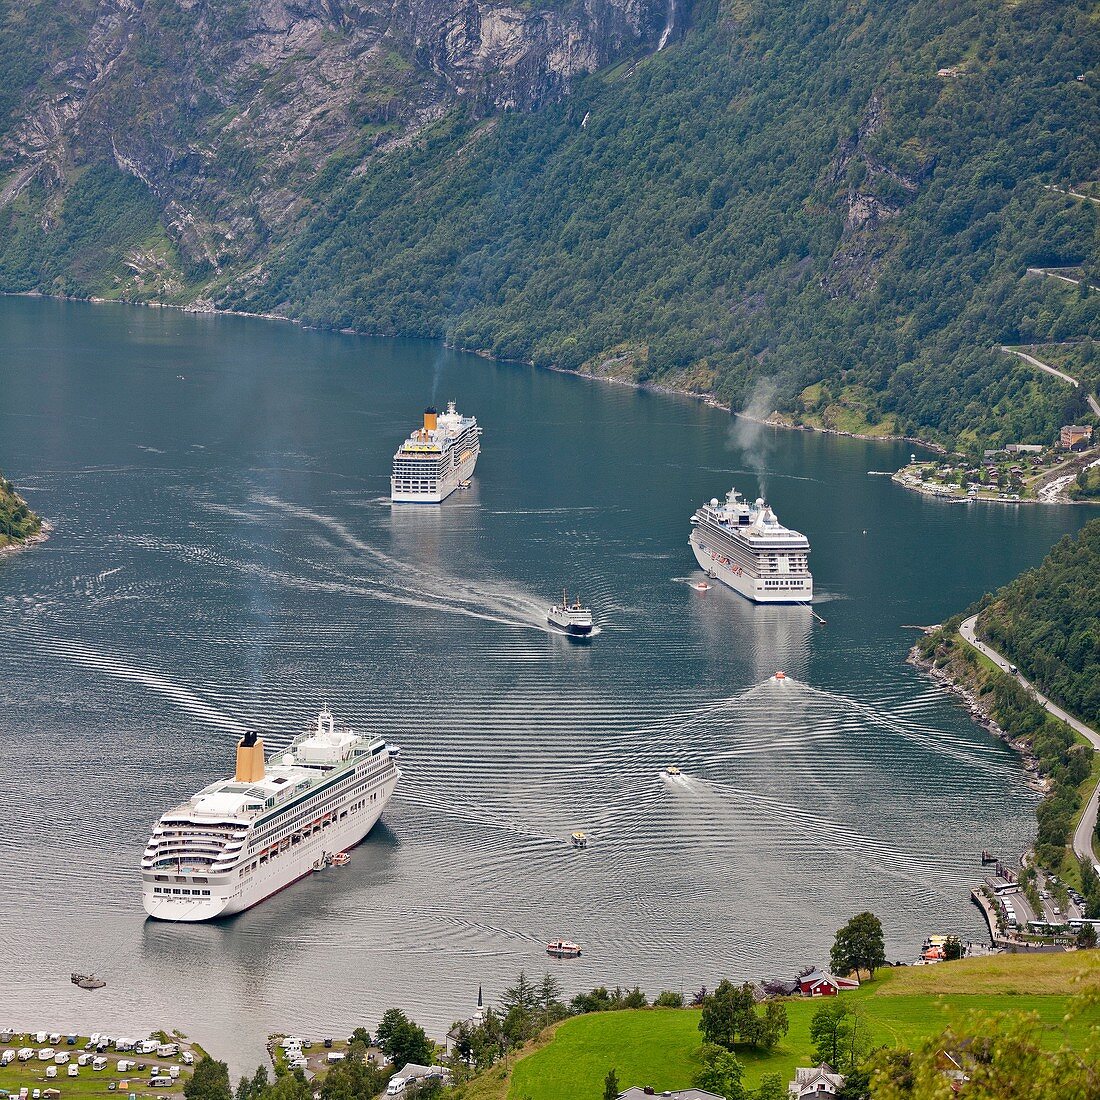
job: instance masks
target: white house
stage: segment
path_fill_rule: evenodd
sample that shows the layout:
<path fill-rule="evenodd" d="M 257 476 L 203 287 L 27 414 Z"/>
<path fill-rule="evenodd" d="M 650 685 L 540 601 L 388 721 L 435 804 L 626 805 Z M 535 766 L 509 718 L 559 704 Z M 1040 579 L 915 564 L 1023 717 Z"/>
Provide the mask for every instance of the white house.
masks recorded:
<path fill-rule="evenodd" d="M 675 1091 L 663 1091 L 658 1094 L 653 1087 L 647 1086 L 643 1087 L 634 1086 L 619 1094 L 618 1100 L 644 1100 L 648 1097 L 658 1096 L 665 1100 L 719 1100 L 724 1100 L 724 1098 L 711 1092 L 697 1088 Z"/>
<path fill-rule="evenodd" d="M 450 1084 L 450 1075 L 444 1067 L 438 1065 L 428 1066 L 411 1063 L 406 1065 L 399 1071 L 391 1077 L 386 1092 L 386 1096 L 398 1096 L 404 1094 L 409 1085 L 418 1082 L 437 1078 L 446 1086 Z"/>
<path fill-rule="evenodd" d="M 822 1062 L 821 1066 L 796 1069 L 795 1079 L 789 1083 L 788 1089 L 791 1100 L 815 1100 L 822 1097 L 833 1097 L 843 1087 L 845 1080 L 844 1076 L 834 1072 L 828 1064 Z"/>

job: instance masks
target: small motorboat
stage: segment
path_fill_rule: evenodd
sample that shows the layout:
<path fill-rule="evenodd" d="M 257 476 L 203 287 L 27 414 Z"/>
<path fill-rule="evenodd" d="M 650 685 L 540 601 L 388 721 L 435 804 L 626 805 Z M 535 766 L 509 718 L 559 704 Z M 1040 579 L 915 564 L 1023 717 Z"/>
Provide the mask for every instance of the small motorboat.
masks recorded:
<path fill-rule="evenodd" d="M 561 604 L 552 606 L 547 613 L 547 621 L 571 635 L 584 637 L 592 633 L 594 624 L 591 609 L 583 605 L 579 599 L 575 599 L 571 604 L 568 600 L 567 595 L 563 590 L 563 599 Z"/>
<path fill-rule="evenodd" d="M 549 955 L 560 958 L 566 958 L 579 957 L 581 954 L 581 947 L 575 943 L 568 941 L 560 940 L 546 944 L 546 950 Z"/>
<path fill-rule="evenodd" d="M 312 864 L 312 871 L 317 872 L 322 871 L 327 868 L 329 864 L 327 856 L 323 855 Z"/>
<path fill-rule="evenodd" d="M 351 857 L 349 853 L 345 852 L 341 852 L 332 856 L 330 861 L 332 866 L 344 866 L 351 862 Z"/>
<path fill-rule="evenodd" d="M 675 765 L 667 765 L 664 770 L 664 775 L 675 778 L 682 775 L 681 769 Z"/>
<path fill-rule="evenodd" d="M 79 974 L 74 972 L 70 975 L 72 983 L 82 989 L 92 991 L 104 988 L 107 983 L 103 980 L 99 979 L 92 975 Z"/>
<path fill-rule="evenodd" d="M 698 582 L 691 584 L 693 588 L 698 591 L 709 591 L 712 586 L 705 582 Z"/>
<path fill-rule="evenodd" d="M 571 834 L 571 843 L 574 848 L 579 849 L 583 849 L 587 847 L 588 839 L 586 833 L 582 831 L 576 831 Z"/>
<path fill-rule="evenodd" d="M 786 681 L 786 674 L 782 671 L 777 671 L 774 675 L 774 680 L 778 682 Z"/>

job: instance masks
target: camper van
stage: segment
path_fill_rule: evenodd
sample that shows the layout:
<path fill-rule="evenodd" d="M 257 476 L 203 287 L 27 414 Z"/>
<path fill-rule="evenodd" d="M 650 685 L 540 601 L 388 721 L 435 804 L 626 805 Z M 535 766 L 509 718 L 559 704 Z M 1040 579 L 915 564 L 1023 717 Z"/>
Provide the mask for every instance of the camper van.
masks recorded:
<path fill-rule="evenodd" d="M 108 1060 L 102 1056 L 97 1056 L 92 1061 L 92 1069 L 95 1071 L 101 1071 L 107 1068 Z"/>

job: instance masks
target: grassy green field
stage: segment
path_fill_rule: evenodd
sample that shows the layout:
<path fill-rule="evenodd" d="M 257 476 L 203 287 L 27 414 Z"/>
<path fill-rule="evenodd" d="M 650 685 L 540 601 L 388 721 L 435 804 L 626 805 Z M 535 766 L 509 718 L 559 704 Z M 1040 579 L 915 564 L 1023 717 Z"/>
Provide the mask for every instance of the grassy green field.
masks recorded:
<path fill-rule="evenodd" d="M 880 977 L 844 998 L 865 1014 L 876 1046 L 913 1047 L 974 1012 L 1034 1012 L 1043 1031 L 1043 1041 L 1050 1046 L 1082 1046 L 1096 1023 L 1096 1013 L 1065 1019 L 1071 996 L 1086 986 L 1100 987 L 1100 954 L 996 956 L 937 966 L 882 971 Z M 699 1009 L 640 1010 L 588 1015 L 564 1021 L 550 1043 L 515 1064 L 507 1100 L 581 1100 L 600 1097 L 607 1072 L 614 1068 L 621 1086 L 653 1085 L 657 1091 L 688 1087 L 699 1067 Z M 810 1064 L 809 1022 L 821 1002 L 795 999 L 787 1003 L 790 1029 L 782 1044 L 769 1054 L 746 1048 L 737 1052 L 745 1067 L 745 1084 L 753 1088 L 764 1074 L 777 1073 L 789 1080 L 796 1066 Z"/>

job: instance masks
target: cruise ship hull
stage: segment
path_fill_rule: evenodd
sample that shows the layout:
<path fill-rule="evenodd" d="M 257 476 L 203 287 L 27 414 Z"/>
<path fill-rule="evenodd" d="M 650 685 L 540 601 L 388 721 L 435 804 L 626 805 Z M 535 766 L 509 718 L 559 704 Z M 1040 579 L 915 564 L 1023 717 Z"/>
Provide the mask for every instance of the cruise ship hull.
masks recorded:
<path fill-rule="evenodd" d="M 808 576 L 791 579 L 797 587 L 789 591 L 776 591 L 766 589 L 761 579 L 753 577 L 738 568 L 727 558 L 706 546 L 697 532 L 693 532 L 689 542 L 698 563 L 704 571 L 753 602 L 773 604 L 808 604 L 812 598 L 812 581 Z"/>
<path fill-rule="evenodd" d="M 241 913 L 313 872 L 313 866 L 325 853 L 332 854 L 350 849 L 365 838 L 380 818 L 397 782 L 399 772 L 379 788 L 377 799 L 356 812 L 281 852 L 250 874 L 242 876 L 236 868 L 224 874 L 210 874 L 203 888 L 209 890 L 209 896 L 196 898 L 192 895 L 175 894 L 163 895 L 154 893 L 157 876 L 153 871 L 143 872 L 143 904 L 150 919 L 173 922 L 204 922 Z M 170 889 L 188 889 L 193 881 L 189 876 L 175 876 Z"/>
<path fill-rule="evenodd" d="M 398 490 L 393 479 L 391 479 L 391 500 L 395 503 L 424 503 L 433 504 L 440 503 L 452 494 L 462 482 L 473 476 L 479 454 L 479 447 L 475 449 L 440 477 L 437 488 L 431 491 L 417 492 Z"/>

